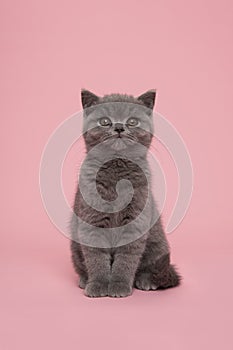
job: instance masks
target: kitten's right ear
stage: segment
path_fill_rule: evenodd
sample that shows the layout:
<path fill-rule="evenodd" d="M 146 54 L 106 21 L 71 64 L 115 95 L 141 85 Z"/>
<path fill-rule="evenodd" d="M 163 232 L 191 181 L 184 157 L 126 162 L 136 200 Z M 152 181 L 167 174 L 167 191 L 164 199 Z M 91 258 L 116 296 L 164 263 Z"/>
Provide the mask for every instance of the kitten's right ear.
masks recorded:
<path fill-rule="evenodd" d="M 137 99 L 141 101 L 147 108 L 152 109 L 153 109 L 155 101 L 156 95 L 156 90 L 150 90 L 146 92 L 139 96 Z"/>
<path fill-rule="evenodd" d="M 81 97 L 82 105 L 84 109 L 90 107 L 98 102 L 99 98 L 98 96 L 89 91 L 85 89 L 82 89 L 81 92 Z"/>

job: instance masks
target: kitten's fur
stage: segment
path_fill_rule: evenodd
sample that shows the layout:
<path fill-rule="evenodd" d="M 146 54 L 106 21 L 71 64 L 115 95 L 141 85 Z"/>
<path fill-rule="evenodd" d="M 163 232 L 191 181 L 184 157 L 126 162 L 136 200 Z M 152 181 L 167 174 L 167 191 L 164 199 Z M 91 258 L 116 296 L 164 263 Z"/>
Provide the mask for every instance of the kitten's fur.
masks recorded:
<path fill-rule="evenodd" d="M 72 260 L 75 270 L 80 276 L 79 287 L 85 289 L 86 296 L 93 297 L 109 296 L 114 297 L 125 297 L 131 294 L 133 287 L 143 290 L 149 290 L 162 289 L 177 286 L 181 278 L 170 261 L 169 246 L 163 230 L 160 217 L 148 232 L 142 235 L 138 235 L 131 243 L 113 246 L 109 248 L 98 248 L 78 243 L 78 232 L 83 229 L 78 224 L 78 219 L 74 214 L 71 224 L 71 231 L 72 237 L 71 244 Z M 154 106 L 155 96 L 155 91 L 151 90 L 136 98 L 132 96 L 115 94 L 99 97 L 87 90 L 82 90 L 82 103 L 84 110 L 84 136 L 87 152 L 103 141 L 104 137 L 109 136 L 111 140 L 120 135 L 126 136 L 122 139 L 117 139 L 116 154 L 124 141 L 126 145 L 125 155 L 136 150 L 135 141 L 145 146 L 146 151 L 149 147 L 151 142 L 153 131 L 152 111 Z M 118 158 L 109 161 L 100 168 L 96 181 L 96 186 L 99 193 L 105 201 L 113 201 L 116 197 L 116 183 L 122 179 L 128 179 L 133 184 L 134 194 L 131 203 L 118 213 L 105 213 L 95 210 L 85 202 L 78 187 L 75 198 L 74 211 L 81 219 L 92 225 L 92 231 L 97 227 L 107 228 L 114 227 L 120 227 L 134 220 L 141 213 L 148 195 L 151 199 L 151 208 L 144 213 L 143 221 L 151 222 L 154 213 L 158 213 L 151 190 L 148 194 L 148 186 L 145 174 L 150 174 L 145 152 L 136 156 L 139 163 L 135 164 L 128 159 Z M 139 127 L 129 129 L 124 125 L 126 119 L 136 115 L 140 120 L 144 130 Z M 96 121 L 102 116 L 111 118 L 113 125 L 109 128 L 98 126 Z M 89 170 L 98 163 L 98 156 L 85 161 Z M 120 122 L 122 130 L 115 131 L 114 127 Z M 141 228 L 135 226 L 132 235 Z M 98 106 L 100 110 L 95 117 L 95 110 Z M 88 170 L 85 179 L 88 187 Z M 131 145 L 130 137 L 134 140 Z M 89 128 L 89 123 L 94 129 Z M 132 232 L 127 232 L 128 237 Z M 93 203 L 97 200 L 93 197 Z"/>

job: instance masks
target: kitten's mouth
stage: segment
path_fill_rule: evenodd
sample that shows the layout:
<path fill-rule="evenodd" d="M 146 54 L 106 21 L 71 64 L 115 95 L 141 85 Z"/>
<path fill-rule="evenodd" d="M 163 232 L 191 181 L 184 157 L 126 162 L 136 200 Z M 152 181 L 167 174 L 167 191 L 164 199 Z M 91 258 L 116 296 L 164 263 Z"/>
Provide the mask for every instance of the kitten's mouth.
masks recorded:
<path fill-rule="evenodd" d="M 129 135 L 115 134 L 117 135 L 112 135 L 107 137 L 103 140 L 104 144 L 106 142 L 111 148 L 117 151 L 120 151 L 125 149 L 129 146 L 136 142 L 135 138 L 128 136 Z"/>
<path fill-rule="evenodd" d="M 111 140 L 120 139 L 118 138 L 122 139 L 136 142 L 136 141 L 135 137 L 134 137 L 130 135 L 118 133 L 118 134 L 107 136 L 102 140 L 104 141 Z"/>

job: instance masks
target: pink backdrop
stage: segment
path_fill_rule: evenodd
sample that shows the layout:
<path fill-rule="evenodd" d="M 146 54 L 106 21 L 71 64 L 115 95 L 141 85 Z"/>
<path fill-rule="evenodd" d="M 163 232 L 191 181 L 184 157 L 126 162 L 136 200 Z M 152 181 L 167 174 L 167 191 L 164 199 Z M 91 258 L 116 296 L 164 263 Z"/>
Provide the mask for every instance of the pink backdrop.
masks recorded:
<path fill-rule="evenodd" d="M 232 162 L 233 92 L 232 1 L 147 0 L 140 2 L 128 0 L 111 1 L 103 0 L 89 2 L 73 0 L 61 1 L 3 1 L 1 3 L 1 152 L 2 156 L 1 185 L 1 305 L 0 348 L 5 350 L 22 349 L 99 349 L 140 349 L 148 347 L 167 349 L 232 349 L 232 296 L 233 292 L 232 271 L 232 229 L 233 167 Z M 158 88 L 157 110 L 173 123 L 182 135 L 191 154 L 195 176 L 194 191 L 191 206 L 185 219 L 176 231 L 168 237 L 171 244 L 173 261 L 177 264 L 184 279 L 181 287 L 161 292 L 134 292 L 132 297 L 124 299 L 87 299 L 76 285 L 76 277 L 70 262 L 69 243 L 50 222 L 41 203 L 38 181 L 39 164 L 42 151 L 46 141 L 57 125 L 81 108 L 79 95 L 81 86 L 98 93 L 125 92 L 137 95 L 151 88 Z M 64 169 L 67 194 L 71 196 L 74 185 L 75 156 L 72 155 Z M 174 198 L 173 178 L 170 172 L 168 188 Z"/>

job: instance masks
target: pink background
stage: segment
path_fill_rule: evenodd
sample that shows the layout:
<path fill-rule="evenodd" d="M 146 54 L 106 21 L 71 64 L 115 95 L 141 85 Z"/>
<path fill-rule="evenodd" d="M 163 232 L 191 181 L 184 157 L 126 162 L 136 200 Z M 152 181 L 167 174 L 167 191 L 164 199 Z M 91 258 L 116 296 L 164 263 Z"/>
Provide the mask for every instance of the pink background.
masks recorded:
<path fill-rule="evenodd" d="M 232 230 L 233 167 L 232 162 L 233 92 L 232 4 L 231 0 L 201 1 L 169 0 L 121 1 L 53 1 L 3 1 L 1 3 L 1 152 L 2 156 L 1 185 L 1 307 L 0 346 L 1 350 L 26 349 L 116 349 L 120 348 L 139 349 L 150 347 L 165 349 L 232 349 L 232 297 L 233 293 L 232 270 L 233 265 Z M 76 285 L 76 277 L 71 265 L 68 240 L 61 235 L 50 222 L 41 203 L 38 182 L 39 162 L 44 145 L 56 126 L 81 108 L 79 95 L 81 86 L 100 94 L 115 92 L 125 92 L 137 95 L 151 88 L 157 88 L 159 93 L 156 109 L 171 121 L 182 135 L 191 154 L 195 177 L 194 191 L 191 206 L 185 219 L 176 231 L 168 237 L 172 248 L 172 259 L 177 264 L 184 279 L 181 287 L 161 292 L 148 292 L 134 291 L 133 296 L 125 299 L 87 299 Z M 74 186 L 75 154 L 65 164 L 64 176 L 68 197 L 72 193 Z M 175 195 L 174 168 L 168 175 L 169 204 L 167 210 L 168 214 Z M 160 156 L 165 169 L 170 169 L 162 152 Z"/>

